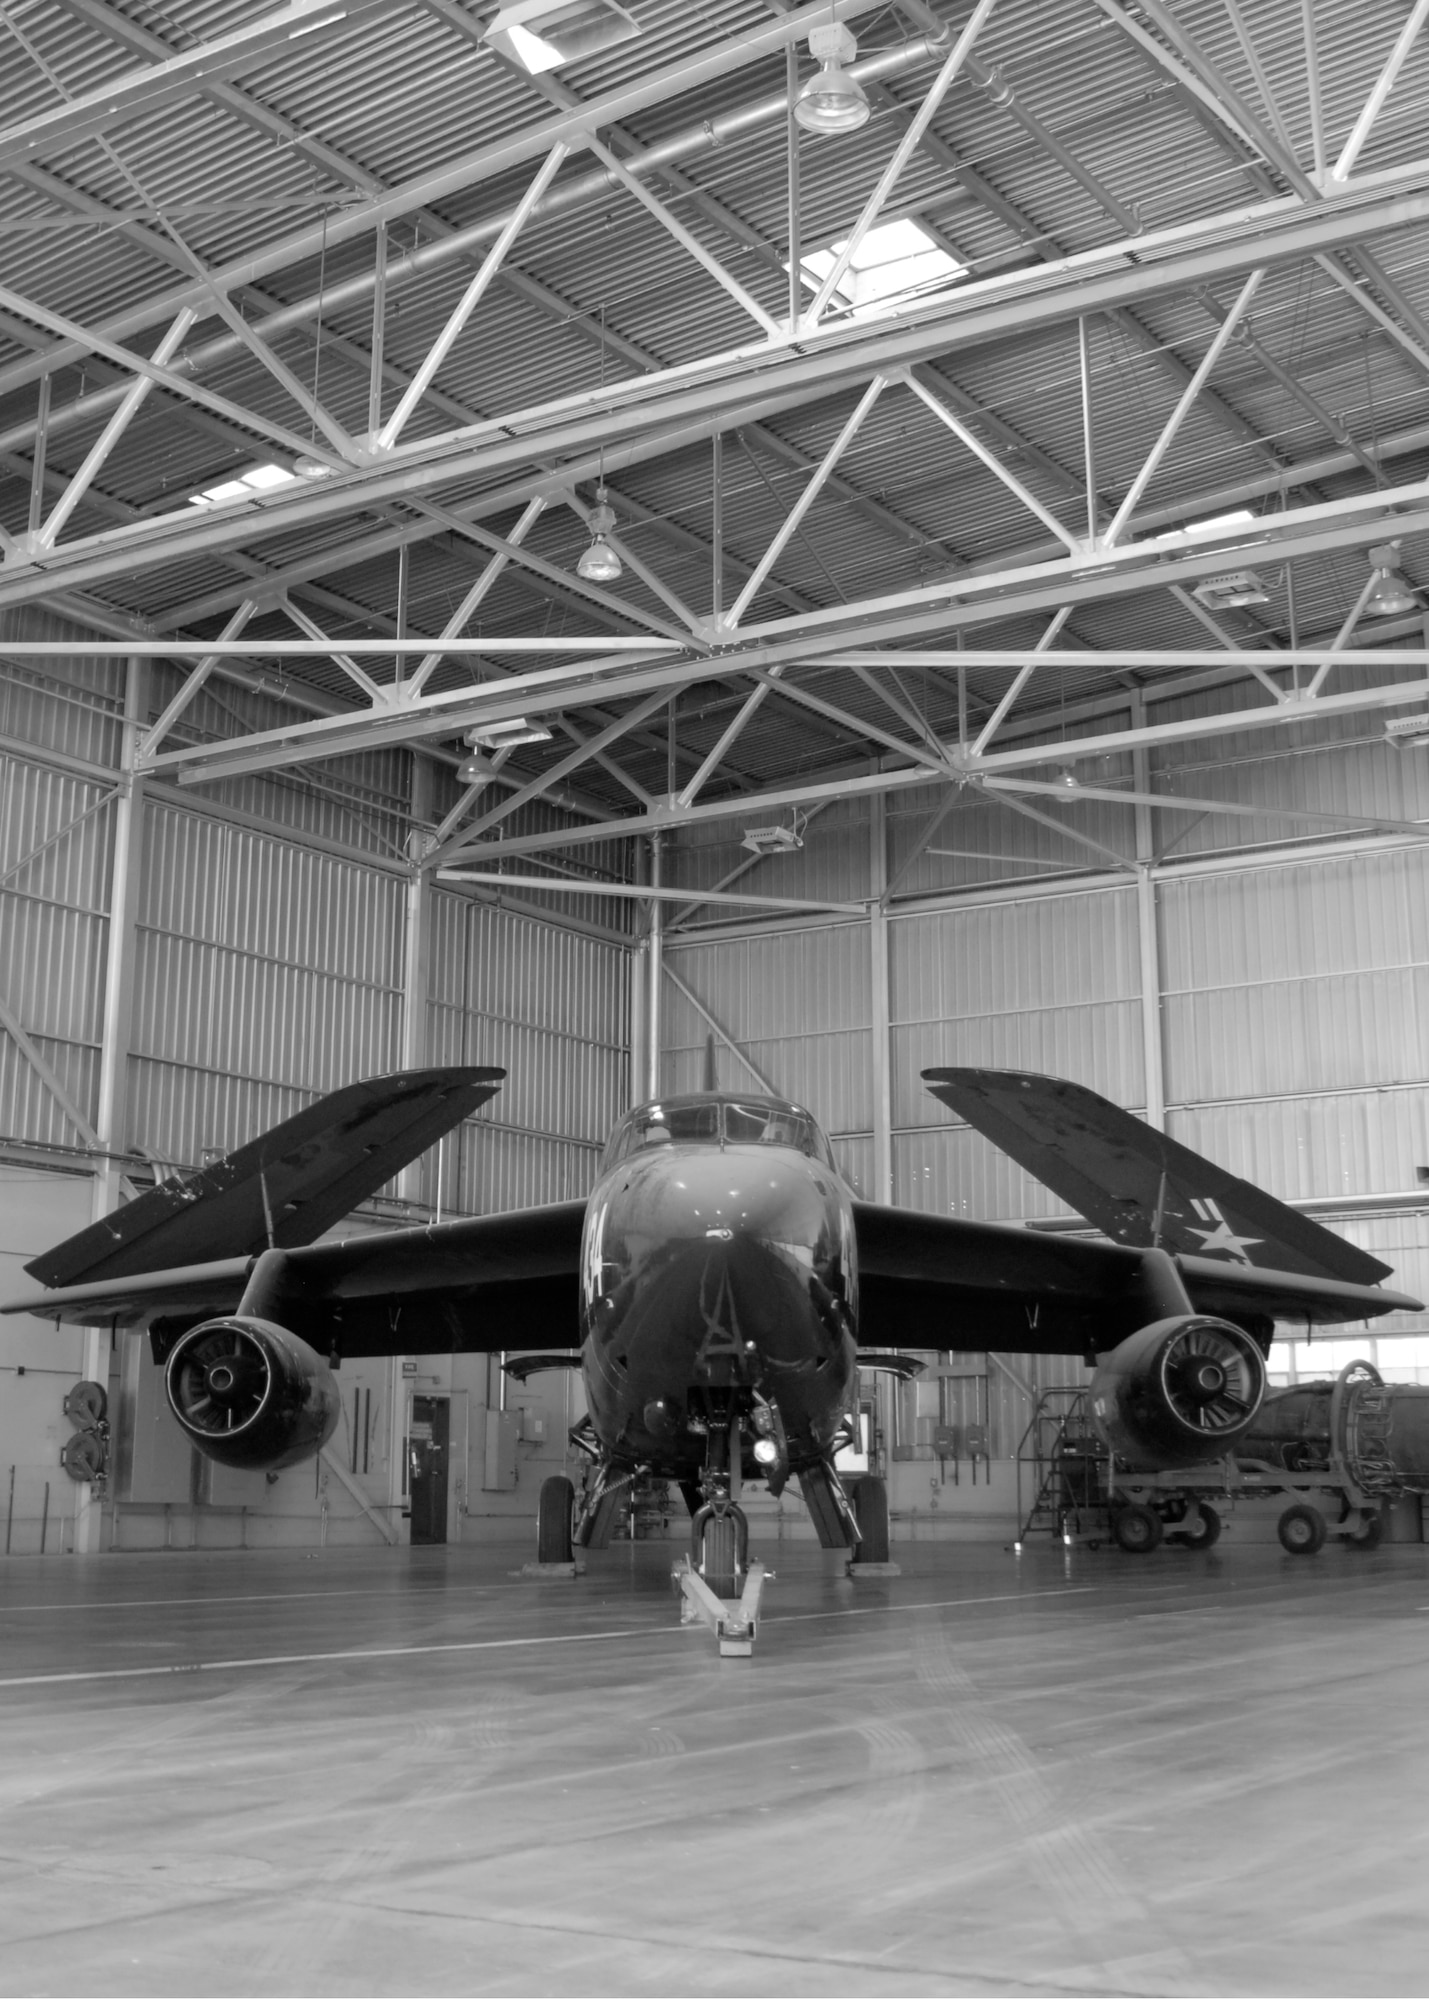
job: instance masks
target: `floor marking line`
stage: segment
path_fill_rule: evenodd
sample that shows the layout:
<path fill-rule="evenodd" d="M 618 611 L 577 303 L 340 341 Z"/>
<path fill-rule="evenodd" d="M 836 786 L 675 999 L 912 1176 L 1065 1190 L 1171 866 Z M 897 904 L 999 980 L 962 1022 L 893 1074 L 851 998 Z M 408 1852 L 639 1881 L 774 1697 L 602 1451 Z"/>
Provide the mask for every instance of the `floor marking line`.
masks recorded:
<path fill-rule="evenodd" d="M 700 1629 L 693 1623 L 685 1626 L 658 1625 L 527 1637 L 320 1652 L 5 1677 L 0 1679 L 0 1688 L 107 1681 L 124 1678 L 173 1677 L 203 1673 L 302 1664 L 393 1658 L 601 1642 L 615 1639 L 677 1636 Z M 1093 1585 L 965 1599 L 945 1600 L 914 1604 L 858 1607 L 770 1619 L 767 1623 L 791 1623 L 1022 1601 L 1032 1598 L 1090 1593 Z"/>
<path fill-rule="evenodd" d="M 93 1603 L 7 1604 L 0 1596 L 0 1612 L 7 1614 L 25 1611 L 87 1612 L 102 1609 L 115 1609 L 214 1606 L 260 1602 L 306 1602 L 353 1596 L 391 1599 L 394 1603 L 420 1599 L 421 1591 L 384 1590 L 348 1589 L 311 1592 L 292 1591 L 216 1597 L 210 1596 L 145 1600 L 101 1600 Z M 506 1589 L 511 1586 L 495 1583 L 459 1585 L 440 1591 L 442 1596 Z"/>

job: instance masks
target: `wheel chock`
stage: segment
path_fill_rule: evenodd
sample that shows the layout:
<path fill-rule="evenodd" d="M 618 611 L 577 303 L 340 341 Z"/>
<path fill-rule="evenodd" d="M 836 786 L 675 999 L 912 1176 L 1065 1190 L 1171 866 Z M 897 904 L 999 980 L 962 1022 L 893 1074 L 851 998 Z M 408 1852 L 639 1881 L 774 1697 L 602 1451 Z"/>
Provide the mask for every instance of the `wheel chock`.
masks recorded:
<path fill-rule="evenodd" d="M 855 1559 L 850 1559 L 846 1566 L 845 1574 L 852 1579 L 875 1577 L 896 1577 L 902 1575 L 901 1566 L 894 1561 L 880 1562 L 860 1562 Z"/>
<path fill-rule="evenodd" d="M 763 1585 L 772 1575 L 762 1563 L 754 1562 L 749 1567 L 739 1600 L 722 1600 L 708 1586 L 686 1556 L 672 1570 L 672 1577 L 682 1596 L 681 1624 L 703 1621 L 716 1634 L 721 1657 L 742 1657 L 751 1655 L 757 1631 Z"/>

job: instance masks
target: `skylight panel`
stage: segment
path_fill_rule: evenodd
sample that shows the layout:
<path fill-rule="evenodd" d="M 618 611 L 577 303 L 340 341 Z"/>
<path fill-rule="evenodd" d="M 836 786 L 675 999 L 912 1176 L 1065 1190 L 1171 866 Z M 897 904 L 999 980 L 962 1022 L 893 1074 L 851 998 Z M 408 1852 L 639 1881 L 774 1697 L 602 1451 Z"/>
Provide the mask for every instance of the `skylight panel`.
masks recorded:
<path fill-rule="evenodd" d="M 967 268 L 939 246 L 913 218 L 901 218 L 869 229 L 836 289 L 836 295 L 852 308 L 851 317 L 862 317 L 874 311 L 889 310 L 895 303 L 965 275 Z M 801 265 L 815 288 L 826 278 L 849 241 L 844 237 L 825 249 L 807 253 Z"/>
<path fill-rule="evenodd" d="M 197 506 L 217 505 L 293 483 L 299 478 L 296 473 L 271 462 L 258 465 L 235 477 L 189 495 L 189 504 Z"/>

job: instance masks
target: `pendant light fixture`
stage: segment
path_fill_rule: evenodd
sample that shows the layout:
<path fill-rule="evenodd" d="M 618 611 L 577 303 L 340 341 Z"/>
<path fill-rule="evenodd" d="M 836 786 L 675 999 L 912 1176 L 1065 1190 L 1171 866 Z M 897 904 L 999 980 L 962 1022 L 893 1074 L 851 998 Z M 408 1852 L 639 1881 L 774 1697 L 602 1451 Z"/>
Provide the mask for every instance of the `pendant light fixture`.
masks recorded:
<path fill-rule="evenodd" d="M 615 526 L 615 513 L 608 503 L 607 489 L 603 483 L 597 487 L 597 504 L 588 518 L 593 540 L 577 561 L 577 573 L 586 580 L 604 583 L 618 579 L 623 574 L 623 566 L 617 552 L 605 538 Z"/>
<path fill-rule="evenodd" d="M 604 447 L 600 449 L 596 507 L 592 510 L 588 523 L 592 539 L 576 564 L 577 574 L 585 580 L 602 583 L 614 582 L 623 574 L 623 566 L 617 551 L 606 539 L 616 525 L 616 516 L 609 503 L 608 491 L 604 482 Z M 605 307 L 602 303 L 600 315 L 600 388 L 604 388 L 606 349 Z"/>
<path fill-rule="evenodd" d="M 1397 567 L 1399 543 L 1392 542 L 1372 547 L 1367 554 L 1373 570 L 1373 584 L 1362 608 L 1366 615 L 1393 616 L 1415 612 L 1421 607 Z"/>
<path fill-rule="evenodd" d="M 809 52 L 822 66 L 818 74 L 802 85 L 794 104 L 794 119 L 805 130 L 822 133 L 838 133 L 856 131 L 868 121 L 872 111 L 860 83 L 843 67 L 857 56 L 857 39 L 844 24 L 833 22 L 811 29 L 808 40 Z"/>

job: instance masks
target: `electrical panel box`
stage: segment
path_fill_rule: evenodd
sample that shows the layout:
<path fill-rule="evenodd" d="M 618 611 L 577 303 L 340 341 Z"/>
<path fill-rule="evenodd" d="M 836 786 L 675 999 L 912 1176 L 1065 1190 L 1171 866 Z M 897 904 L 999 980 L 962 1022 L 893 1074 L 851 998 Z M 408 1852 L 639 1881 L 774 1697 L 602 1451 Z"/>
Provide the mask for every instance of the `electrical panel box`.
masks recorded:
<path fill-rule="evenodd" d="M 958 1456 L 958 1434 L 955 1427 L 943 1424 L 934 1424 L 930 1441 L 936 1454 L 942 1458 Z"/>
<path fill-rule="evenodd" d="M 482 1489 L 486 1491 L 510 1490 L 517 1485 L 518 1477 L 516 1446 L 521 1433 L 522 1412 L 516 1410 L 504 1411 L 489 1409 L 486 1413 L 485 1448 L 483 1467 Z"/>
<path fill-rule="evenodd" d="M 543 1444 L 547 1437 L 547 1424 L 545 1416 L 532 1408 L 524 1406 L 519 1410 L 520 1422 L 520 1442 L 531 1444 Z"/>

